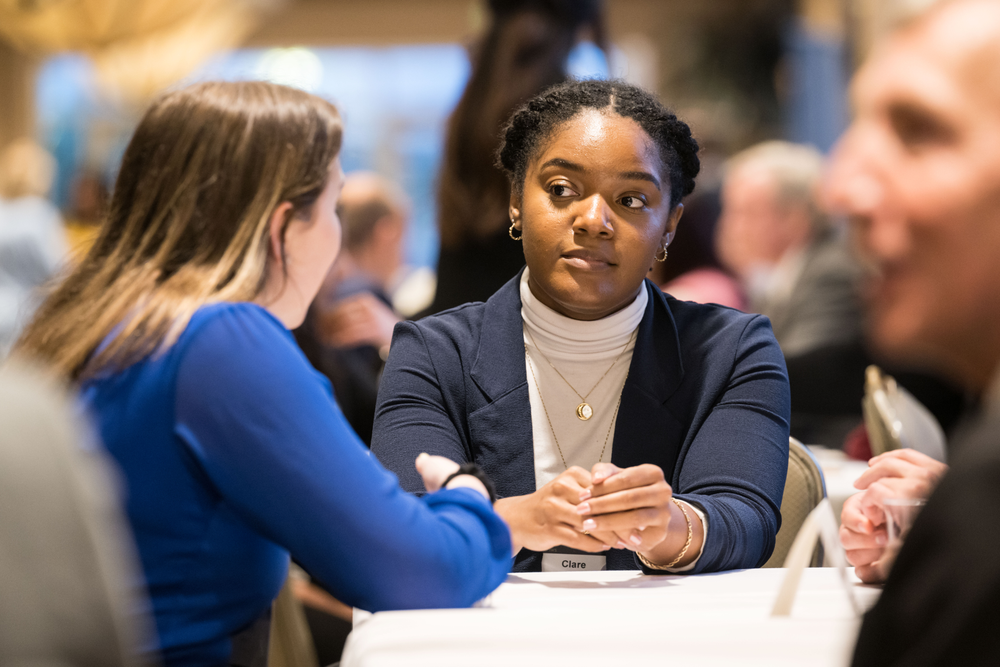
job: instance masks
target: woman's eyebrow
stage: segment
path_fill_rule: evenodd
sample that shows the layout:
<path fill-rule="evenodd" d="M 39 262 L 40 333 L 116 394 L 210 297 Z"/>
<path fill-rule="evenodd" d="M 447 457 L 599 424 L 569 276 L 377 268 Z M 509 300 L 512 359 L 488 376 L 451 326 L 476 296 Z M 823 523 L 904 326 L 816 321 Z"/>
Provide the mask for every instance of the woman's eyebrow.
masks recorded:
<path fill-rule="evenodd" d="M 623 179 L 636 180 L 643 180 L 648 181 L 655 185 L 657 190 L 661 190 L 660 182 L 652 173 L 641 171 L 629 171 L 620 173 L 619 177 Z"/>
<path fill-rule="evenodd" d="M 554 158 L 545 162 L 539 169 L 540 171 L 551 167 L 559 167 L 583 173 L 586 173 L 587 170 L 582 166 L 562 158 Z"/>
<path fill-rule="evenodd" d="M 544 162 L 538 170 L 541 171 L 551 167 L 558 167 L 575 171 L 582 173 L 587 173 L 587 171 L 583 166 L 562 158 L 554 158 Z M 618 174 L 619 178 L 626 180 L 644 180 L 652 183 L 658 190 L 662 190 L 660 182 L 653 174 L 643 171 L 627 171 Z"/>

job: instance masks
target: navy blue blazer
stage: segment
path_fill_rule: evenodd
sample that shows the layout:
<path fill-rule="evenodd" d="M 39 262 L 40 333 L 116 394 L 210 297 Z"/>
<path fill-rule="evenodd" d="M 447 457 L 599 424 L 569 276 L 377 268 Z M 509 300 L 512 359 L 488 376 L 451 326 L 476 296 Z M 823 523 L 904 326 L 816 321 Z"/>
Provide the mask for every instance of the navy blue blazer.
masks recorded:
<path fill-rule="evenodd" d="M 692 573 L 761 566 L 769 558 L 780 523 L 780 505 L 787 471 L 790 401 L 785 361 L 766 318 L 723 307 L 676 301 L 647 280 L 648 304 L 639 328 L 616 424 L 611 461 L 622 468 L 650 462 L 661 467 L 676 496 L 703 509 L 709 526 L 703 553 Z M 421 451 L 479 464 L 494 481 L 500 498 L 535 492 L 532 428 L 524 352 L 518 275 L 484 303 L 471 303 L 419 321 L 398 323 L 380 386 L 371 450 L 409 492 L 425 490 L 413 464 Z M 639 569 L 641 564 L 631 551 L 614 549 L 608 552 L 608 569 Z M 541 558 L 524 548 L 515 560 L 513 571 L 539 571 Z"/>

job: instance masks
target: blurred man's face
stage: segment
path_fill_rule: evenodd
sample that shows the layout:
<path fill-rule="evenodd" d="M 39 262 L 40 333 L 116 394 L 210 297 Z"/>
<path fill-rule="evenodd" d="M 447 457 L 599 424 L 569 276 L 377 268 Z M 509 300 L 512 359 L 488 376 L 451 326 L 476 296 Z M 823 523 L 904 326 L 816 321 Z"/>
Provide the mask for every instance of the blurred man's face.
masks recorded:
<path fill-rule="evenodd" d="M 853 85 L 858 116 L 835 150 L 829 193 L 834 207 L 850 215 L 860 253 L 877 269 L 870 290 L 870 331 L 872 342 L 884 352 L 915 360 L 939 362 L 973 387 L 983 388 L 1000 360 L 1000 160 L 1000 3 L 975 2 L 958 4 L 898 33 L 862 69 Z"/>

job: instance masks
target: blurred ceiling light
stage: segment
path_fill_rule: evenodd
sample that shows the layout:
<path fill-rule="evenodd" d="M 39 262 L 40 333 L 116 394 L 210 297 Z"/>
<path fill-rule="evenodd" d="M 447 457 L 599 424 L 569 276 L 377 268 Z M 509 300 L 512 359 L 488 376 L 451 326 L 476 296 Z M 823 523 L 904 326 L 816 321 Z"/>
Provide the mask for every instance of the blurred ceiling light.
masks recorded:
<path fill-rule="evenodd" d="M 569 76 L 576 79 L 607 79 L 609 74 L 607 58 L 603 50 L 591 41 L 580 41 L 571 51 L 568 56 L 566 69 Z"/>
<path fill-rule="evenodd" d="M 56 4 L 64 0 L 0 0 L 0 11 L 9 11 L 34 12 L 41 11 L 48 6 Z"/>
<path fill-rule="evenodd" d="M 239 46 L 256 25 L 259 13 L 280 4 L 283 0 L 0 0 L 0 37 L 22 51 L 38 54 L 72 51 L 82 51 L 93 58 L 101 84 L 125 100 L 144 104 L 150 96 L 181 79 L 215 52 Z"/>
<path fill-rule="evenodd" d="M 306 48 L 298 47 L 291 48 L 274 48 L 265 52 L 258 63 L 256 70 L 257 78 L 271 82 L 295 87 L 311 93 L 317 92 L 323 79 L 323 68 L 321 60 L 315 52 Z"/>

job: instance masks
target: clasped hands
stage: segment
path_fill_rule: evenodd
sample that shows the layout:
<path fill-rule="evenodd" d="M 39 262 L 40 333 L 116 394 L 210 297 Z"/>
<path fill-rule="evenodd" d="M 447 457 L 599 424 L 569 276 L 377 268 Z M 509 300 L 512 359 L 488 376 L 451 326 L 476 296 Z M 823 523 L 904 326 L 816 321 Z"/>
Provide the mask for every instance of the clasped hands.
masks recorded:
<path fill-rule="evenodd" d="M 515 553 L 523 547 L 538 552 L 560 545 L 588 552 L 599 552 L 614 548 L 624 548 L 640 552 L 653 562 L 669 561 L 651 556 L 666 538 L 675 506 L 672 500 L 672 490 L 659 466 L 648 464 L 622 469 L 610 463 L 596 463 L 590 471 L 574 466 L 532 494 L 502 499 L 496 503 L 496 509 L 511 527 Z"/>
<path fill-rule="evenodd" d="M 854 566 L 857 576 L 866 583 L 878 583 L 885 580 L 895 555 L 887 550 L 887 535 L 884 502 L 886 498 L 928 498 L 948 466 L 911 449 L 900 449 L 884 453 L 871 459 L 868 468 L 855 483 L 855 487 L 862 490 L 845 501 L 841 518 L 840 538 L 846 552 L 847 560 Z"/>

